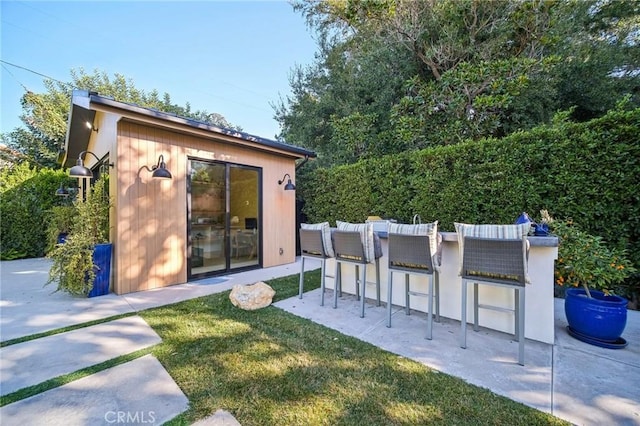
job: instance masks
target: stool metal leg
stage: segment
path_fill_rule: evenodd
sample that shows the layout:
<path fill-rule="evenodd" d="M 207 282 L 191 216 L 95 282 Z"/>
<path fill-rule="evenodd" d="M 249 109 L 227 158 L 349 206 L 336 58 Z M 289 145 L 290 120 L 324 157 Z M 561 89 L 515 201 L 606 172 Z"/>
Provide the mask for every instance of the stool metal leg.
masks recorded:
<path fill-rule="evenodd" d="M 322 273 L 321 282 L 321 306 L 324 306 L 325 290 L 325 272 L 326 260 L 322 258 L 321 269 L 321 275 Z"/>
<path fill-rule="evenodd" d="M 516 290 L 519 295 L 518 307 L 519 311 L 518 333 L 519 335 L 519 364 L 524 366 L 524 360 L 525 338 L 524 332 L 525 312 L 525 290 L 520 288 Z"/>
<path fill-rule="evenodd" d="M 429 301 L 427 309 L 427 323 L 428 321 L 427 327 L 428 329 L 426 338 L 429 340 L 432 340 L 432 327 L 433 323 L 432 312 L 432 305 L 433 283 L 433 277 L 432 274 L 429 278 Z"/>
<path fill-rule="evenodd" d="M 334 281 L 334 299 L 333 308 L 336 309 L 337 307 L 338 295 L 339 289 L 341 285 L 341 266 L 340 262 L 336 259 L 336 269 Z"/>
<path fill-rule="evenodd" d="M 467 308 L 467 282 L 463 278 L 462 283 L 462 291 L 461 314 L 461 348 L 466 348 L 466 324 L 467 314 L 466 316 Z"/>
<path fill-rule="evenodd" d="M 342 283 L 341 276 L 342 264 L 337 262 L 339 269 L 339 274 L 340 278 L 338 283 L 340 284 L 337 286 L 338 290 L 338 296 L 341 297 L 342 297 Z"/>
<path fill-rule="evenodd" d="M 410 274 L 404 274 L 405 280 L 405 311 L 406 315 L 410 315 Z"/>
<path fill-rule="evenodd" d="M 392 294 L 393 272 L 390 268 L 388 272 L 387 297 L 387 327 L 391 327 L 392 305 Z"/>
<path fill-rule="evenodd" d="M 381 306 L 381 302 L 380 291 L 381 291 L 380 286 L 380 268 L 379 259 L 375 259 L 376 275 L 376 281 L 377 301 L 377 307 Z"/>
<path fill-rule="evenodd" d="M 434 271 L 433 274 L 435 281 L 435 306 L 436 318 L 436 322 L 440 323 L 440 301 L 439 280 L 439 273 Z"/>
<path fill-rule="evenodd" d="M 478 287 L 479 287 L 478 283 L 474 283 L 473 285 L 474 301 L 474 326 L 473 328 L 475 332 L 479 331 L 479 296 Z"/>
<path fill-rule="evenodd" d="M 520 321 L 519 312 L 519 299 L 520 293 L 519 289 L 515 288 L 514 291 L 514 338 L 519 341 L 520 336 L 519 335 L 519 319 Z"/>
<path fill-rule="evenodd" d="M 361 295 L 360 293 L 360 289 L 358 280 L 360 279 L 360 270 L 359 265 L 356 264 L 355 266 L 355 270 L 356 284 L 355 282 L 356 288 L 356 294 L 357 300 L 360 300 Z"/>
<path fill-rule="evenodd" d="M 303 290 L 304 274 L 304 268 L 305 258 L 303 255 L 301 262 L 301 268 L 299 282 L 299 298 L 302 299 Z"/>
<path fill-rule="evenodd" d="M 366 265 L 362 268 L 363 270 L 363 275 L 362 280 L 360 284 L 361 290 L 360 300 L 361 310 L 360 316 L 362 319 L 365 315 L 365 301 L 366 279 Z"/>

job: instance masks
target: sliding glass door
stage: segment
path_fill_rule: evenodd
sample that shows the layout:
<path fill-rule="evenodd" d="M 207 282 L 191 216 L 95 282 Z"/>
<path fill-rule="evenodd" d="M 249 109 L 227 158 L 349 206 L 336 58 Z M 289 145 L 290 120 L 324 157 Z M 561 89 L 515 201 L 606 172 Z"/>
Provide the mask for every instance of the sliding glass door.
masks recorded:
<path fill-rule="evenodd" d="M 226 163 L 189 159 L 188 204 L 189 278 L 219 274 L 233 270 L 259 267 L 261 258 L 260 195 L 261 170 L 257 168 Z"/>

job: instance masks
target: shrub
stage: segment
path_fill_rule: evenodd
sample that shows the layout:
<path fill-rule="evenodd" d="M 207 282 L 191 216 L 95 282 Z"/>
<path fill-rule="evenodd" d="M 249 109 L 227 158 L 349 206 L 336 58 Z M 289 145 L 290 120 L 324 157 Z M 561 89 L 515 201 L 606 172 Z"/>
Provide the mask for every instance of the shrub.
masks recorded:
<path fill-rule="evenodd" d="M 68 178 L 64 172 L 47 169 L 37 169 L 25 163 L 0 170 L 0 258 L 5 260 L 29 257 L 39 257 L 44 256 L 47 243 L 47 232 L 50 209 L 54 206 L 63 204 L 64 200 L 56 196 L 55 192 L 62 182 L 66 182 Z"/>
<path fill-rule="evenodd" d="M 606 295 L 614 292 L 615 287 L 624 281 L 635 270 L 626 256 L 626 251 L 608 247 L 601 237 L 592 235 L 579 229 L 571 220 L 561 221 L 549 220 L 549 226 L 552 233 L 559 237 L 558 258 L 555 263 L 554 275 L 556 284 L 562 286 L 571 286 L 575 287 L 582 286 L 591 298 L 589 288 L 603 291 Z"/>

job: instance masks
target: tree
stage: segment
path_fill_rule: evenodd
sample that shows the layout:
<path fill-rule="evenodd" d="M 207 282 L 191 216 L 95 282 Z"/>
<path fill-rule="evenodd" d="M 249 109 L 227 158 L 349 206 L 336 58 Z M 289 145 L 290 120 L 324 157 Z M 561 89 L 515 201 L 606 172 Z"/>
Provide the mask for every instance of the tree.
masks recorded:
<path fill-rule="evenodd" d="M 135 87 L 133 81 L 117 73 L 111 77 L 104 72 L 96 70 L 91 74 L 87 74 L 83 69 L 71 70 L 71 81 L 67 83 L 47 79 L 43 81 L 47 92 L 38 94 L 29 91 L 21 99 L 23 112 L 20 118 L 27 128 L 17 128 L 10 133 L 1 135 L 2 143 L 21 155 L 14 160 L 19 162 L 28 159 L 38 165 L 45 167 L 57 167 L 56 161 L 59 150 L 63 148 L 72 91 L 76 88 L 97 92 L 105 96 L 111 96 L 117 101 L 131 103 L 144 107 L 155 109 L 214 125 L 235 130 L 243 130 L 238 126 L 232 125 L 222 115 L 205 111 L 192 111 L 189 102 L 183 107 L 173 103 L 169 94 L 165 92 L 162 98 L 155 89 L 148 93 Z"/>
<path fill-rule="evenodd" d="M 601 116 L 610 109 L 625 95 L 631 95 L 634 105 L 640 104 L 640 3 L 636 1 L 601 0 L 596 1 L 572 3 L 572 8 L 567 11 L 568 19 L 576 22 L 577 31 L 563 39 L 562 43 L 557 44 L 554 53 L 563 58 L 558 71 L 560 82 L 558 95 L 560 104 L 565 108 L 574 107 L 572 118 L 581 121 L 585 121 Z"/>
<path fill-rule="evenodd" d="M 574 108 L 575 118 L 583 119 L 603 113 L 625 94 L 633 94 L 632 102 L 637 105 L 639 70 L 637 58 L 639 3 L 628 0 L 535 0 L 529 1 L 433 0 L 324 1 L 298 0 L 293 5 L 319 33 L 320 47 L 315 64 L 303 70 L 298 69 L 291 80 L 293 96 L 276 107 L 276 118 L 280 121 L 284 140 L 317 150 L 322 163 L 339 164 L 372 156 L 492 136 L 501 136 L 548 122 L 557 110 Z"/>

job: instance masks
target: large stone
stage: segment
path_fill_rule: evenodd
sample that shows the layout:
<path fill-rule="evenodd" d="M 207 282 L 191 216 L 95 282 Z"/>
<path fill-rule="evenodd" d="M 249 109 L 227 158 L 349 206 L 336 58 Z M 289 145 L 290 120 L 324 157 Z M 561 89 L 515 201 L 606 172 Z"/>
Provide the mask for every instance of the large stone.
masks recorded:
<path fill-rule="evenodd" d="M 245 310 L 254 310 L 266 307 L 270 305 L 275 292 L 270 286 L 263 282 L 258 282 L 250 285 L 234 285 L 229 297 L 233 305 Z"/>

